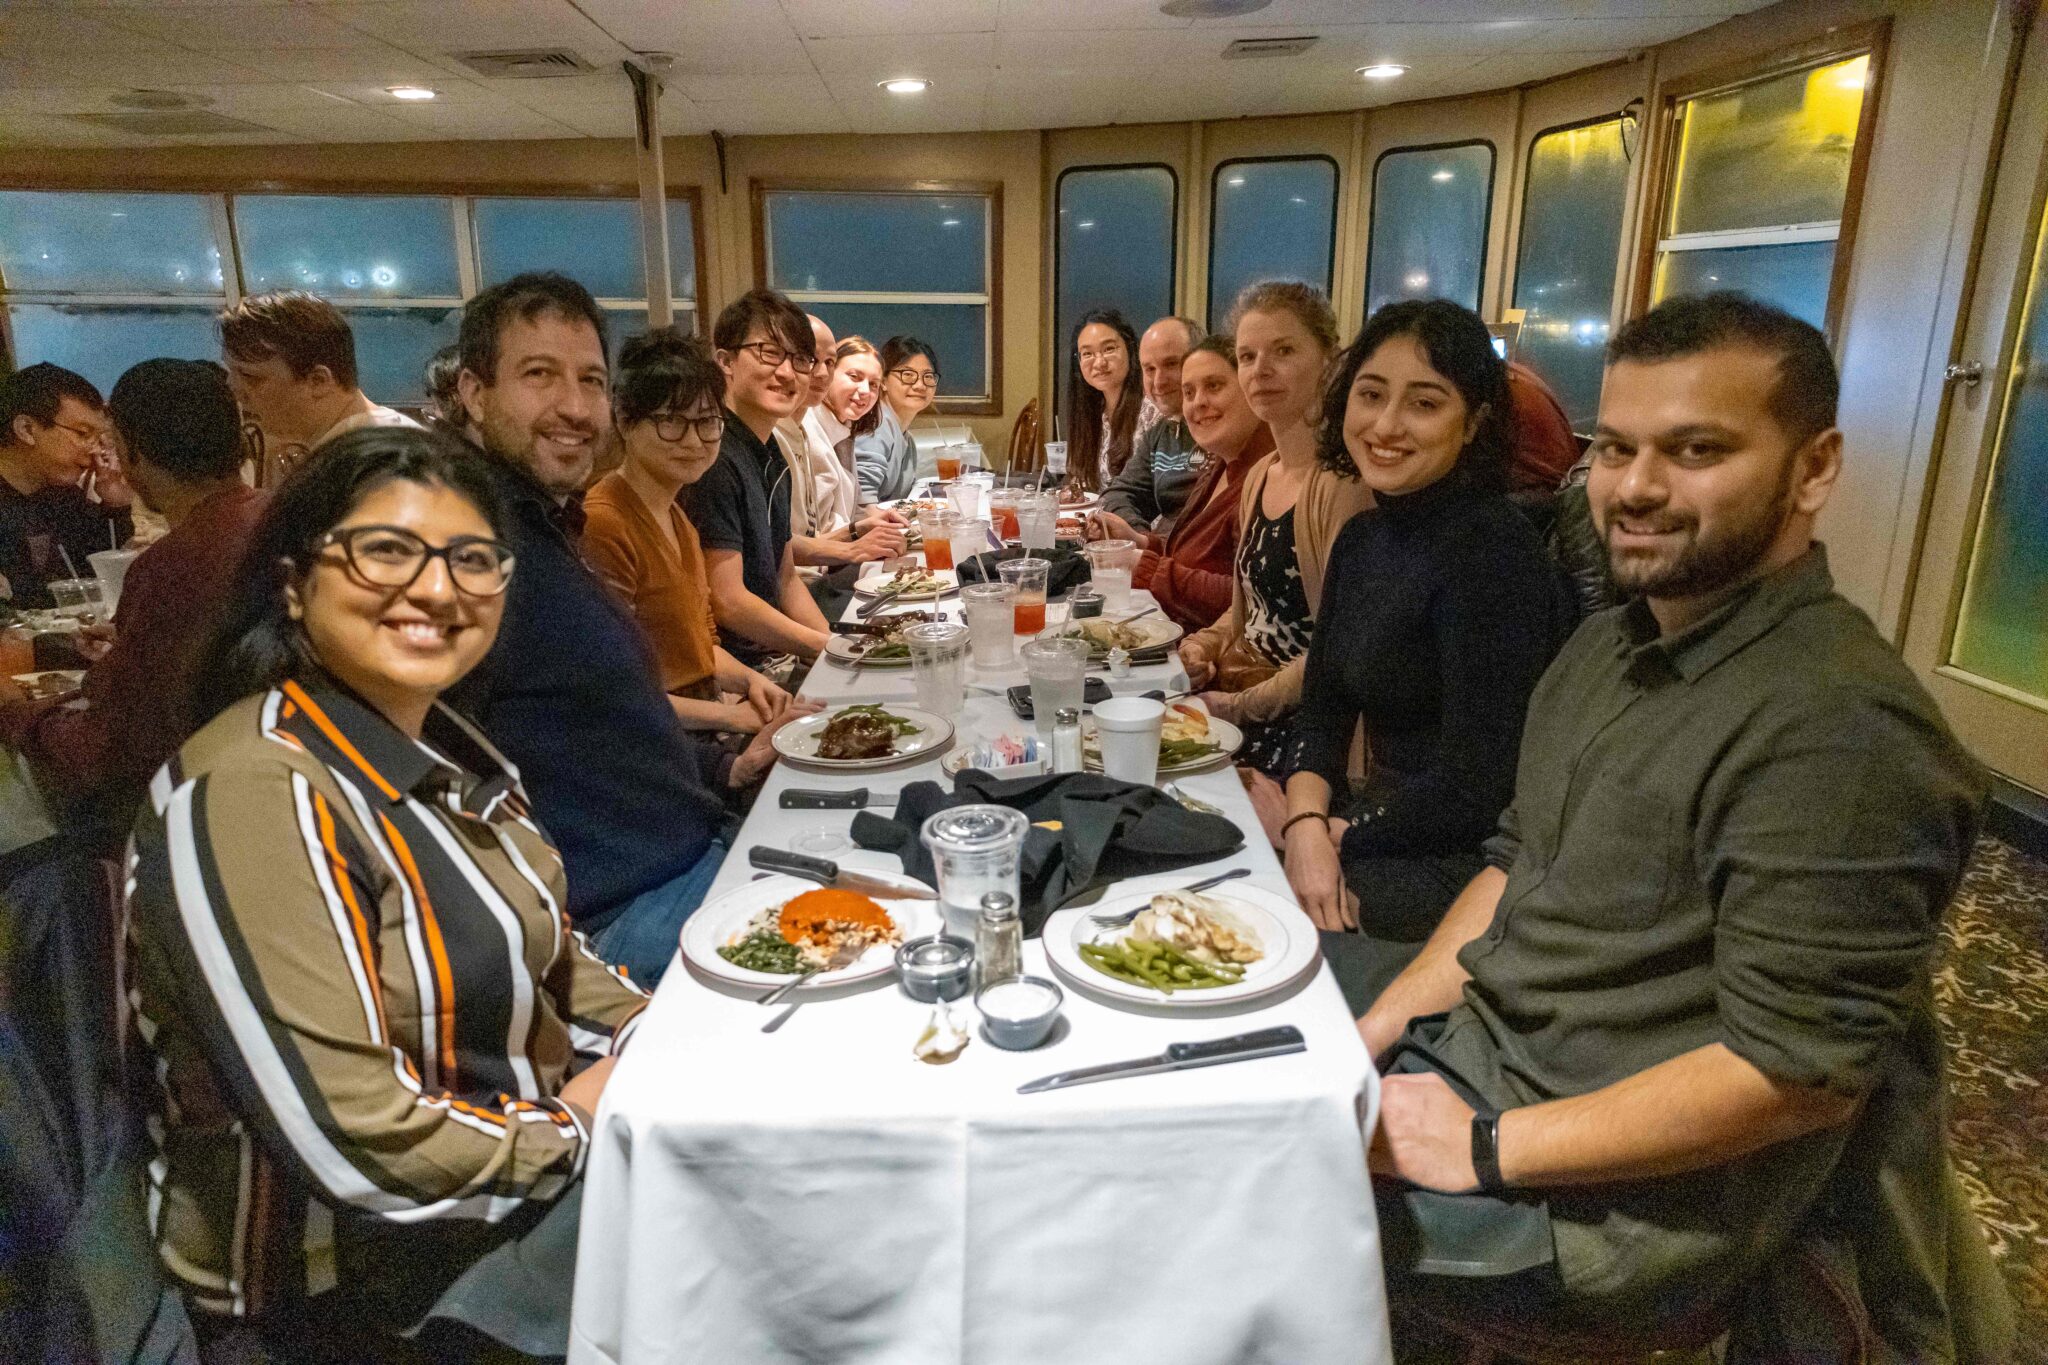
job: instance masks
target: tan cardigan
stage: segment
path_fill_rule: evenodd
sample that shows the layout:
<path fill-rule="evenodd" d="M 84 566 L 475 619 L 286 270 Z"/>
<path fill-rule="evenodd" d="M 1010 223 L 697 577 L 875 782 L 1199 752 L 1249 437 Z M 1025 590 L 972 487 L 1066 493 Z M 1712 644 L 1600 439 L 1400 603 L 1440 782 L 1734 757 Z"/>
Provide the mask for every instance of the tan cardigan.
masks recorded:
<path fill-rule="evenodd" d="M 1370 491 L 1358 477 L 1348 479 L 1318 464 L 1303 486 L 1294 509 L 1295 554 L 1311 616 L 1319 614 L 1324 569 L 1338 533 L 1355 514 L 1373 505 Z M 1275 675 L 1236 694 L 1239 715 L 1248 720 L 1268 721 L 1292 711 L 1299 703 L 1306 663 L 1305 653 L 1283 666 Z M 1225 614 L 1213 625 L 1189 637 L 1182 650 L 1196 653 L 1212 664 L 1243 637 L 1245 604 L 1243 577 L 1234 575 L 1231 605 Z M 1238 515 L 1238 537 L 1241 545 L 1263 491 L 1266 475 L 1279 458 L 1277 451 L 1262 458 L 1245 477 Z"/>

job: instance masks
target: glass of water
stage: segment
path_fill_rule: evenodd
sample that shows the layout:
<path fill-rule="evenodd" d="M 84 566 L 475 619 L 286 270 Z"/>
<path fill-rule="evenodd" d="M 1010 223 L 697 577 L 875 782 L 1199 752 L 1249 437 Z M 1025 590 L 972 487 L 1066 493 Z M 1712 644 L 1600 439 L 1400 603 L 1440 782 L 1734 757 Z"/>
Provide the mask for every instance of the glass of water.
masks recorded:
<path fill-rule="evenodd" d="M 950 720 L 958 717 L 964 700 L 969 628 L 956 622 L 937 621 L 920 623 L 904 628 L 903 637 L 910 653 L 915 688 L 919 707 Z"/>
<path fill-rule="evenodd" d="M 1112 617 L 1124 615 L 1128 610 L 1133 571 L 1139 554 L 1134 541 L 1122 539 L 1112 539 L 1095 542 L 1086 548 L 1091 566 L 1091 579 L 1103 597 L 1105 614 Z"/>
<path fill-rule="evenodd" d="M 1009 669 L 1016 663 L 1014 621 L 1015 586 L 1006 582 L 964 584 L 961 589 L 964 612 L 970 636 L 973 662 L 979 669 Z"/>
<path fill-rule="evenodd" d="M 1018 525 L 1020 542 L 1028 550 L 1051 550 L 1055 543 L 1057 516 L 1057 499 L 1055 493 L 1020 491 L 1015 496 L 1015 514 Z"/>
<path fill-rule="evenodd" d="M 1088 642 L 1078 637 L 1048 637 L 1026 641 L 1019 650 L 1030 685 L 1035 728 L 1042 745 L 1050 748 L 1057 711 L 1064 708 L 1082 709 L 1088 654 Z"/>

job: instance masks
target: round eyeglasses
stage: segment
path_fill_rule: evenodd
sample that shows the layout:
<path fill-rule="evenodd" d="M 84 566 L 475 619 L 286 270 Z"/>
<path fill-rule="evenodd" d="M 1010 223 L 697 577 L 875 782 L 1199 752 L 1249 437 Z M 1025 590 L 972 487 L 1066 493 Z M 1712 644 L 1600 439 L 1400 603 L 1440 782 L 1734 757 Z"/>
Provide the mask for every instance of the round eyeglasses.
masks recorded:
<path fill-rule="evenodd" d="M 891 375 L 907 388 L 925 387 L 936 388 L 940 378 L 936 371 L 920 371 L 907 367 L 890 371 Z"/>
<path fill-rule="evenodd" d="M 648 419 L 653 425 L 657 436 L 664 441 L 673 443 L 682 441 L 686 433 L 693 429 L 699 440 L 705 443 L 715 443 L 721 440 L 725 422 L 722 414 L 694 418 L 672 413 L 656 413 Z"/>
<path fill-rule="evenodd" d="M 491 597 L 504 593 L 515 561 L 511 549 L 500 541 L 479 537 L 458 537 L 436 548 L 409 530 L 396 526 L 368 525 L 330 531 L 315 542 L 315 549 L 340 546 L 350 572 L 369 587 L 407 589 L 420 577 L 429 561 L 441 558 L 455 587 L 471 597 Z"/>

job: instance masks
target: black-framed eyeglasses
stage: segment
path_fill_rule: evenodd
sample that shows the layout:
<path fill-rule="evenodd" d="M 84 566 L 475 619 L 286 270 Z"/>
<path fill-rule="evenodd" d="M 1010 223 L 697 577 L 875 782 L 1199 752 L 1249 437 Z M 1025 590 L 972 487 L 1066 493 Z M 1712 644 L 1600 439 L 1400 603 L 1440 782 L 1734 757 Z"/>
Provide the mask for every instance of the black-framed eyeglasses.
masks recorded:
<path fill-rule="evenodd" d="M 937 370 L 921 371 L 906 367 L 890 371 L 891 375 L 907 388 L 924 387 L 936 388 L 939 381 Z"/>
<path fill-rule="evenodd" d="M 700 442 L 713 443 L 721 440 L 725 422 L 722 414 L 693 418 L 681 414 L 667 413 L 656 413 L 648 419 L 653 425 L 656 433 L 661 440 L 672 443 L 682 441 L 687 431 L 693 429 Z"/>
<path fill-rule="evenodd" d="M 510 547 L 497 540 L 481 537 L 458 537 L 437 548 L 406 528 L 383 525 L 346 527 L 328 532 L 315 543 L 316 549 L 339 545 L 351 573 L 368 586 L 393 589 L 407 589 L 418 579 L 431 559 L 442 559 L 456 588 L 472 597 L 493 597 L 505 592 L 515 560 Z"/>
<path fill-rule="evenodd" d="M 809 374 L 819 362 L 814 355 L 808 356 L 787 349 L 771 341 L 756 341 L 742 344 L 735 349 L 755 352 L 755 356 L 765 366 L 773 370 L 787 361 L 795 374 Z"/>

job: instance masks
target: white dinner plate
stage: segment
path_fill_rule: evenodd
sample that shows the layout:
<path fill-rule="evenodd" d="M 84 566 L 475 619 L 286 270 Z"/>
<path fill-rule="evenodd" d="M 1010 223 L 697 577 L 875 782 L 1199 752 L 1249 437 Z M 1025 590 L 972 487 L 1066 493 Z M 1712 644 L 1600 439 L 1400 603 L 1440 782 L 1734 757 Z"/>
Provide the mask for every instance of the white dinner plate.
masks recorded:
<path fill-rule="evenodd" d="M 826 759 L 817 756 L 821 733 L 835 717 L 859 702 L 833 707 L 788 723 L 774 733 L 771 742 L 778 755 L 797 763 L 831 770 L 856 770 L 886 767 L 931 754 L 948 742 L 954 732 L 950 720 L 913 706 L 894 703 L 883 704 L 883 709 L 920 727 L 917 732 L 896 737 L 894 753 L 871 759 Z"/>
<path fill-rule="evenodd" d="M 936 591 L 929 590 L 902 594 L 890 600 L 906 603 L 932 600 L 954 594 L 958 589 L 958 575 L 952 568 L 926 571 L 940 583 Z M 866 575 L 856 581 L 852 589 L 859 597 L 872 598 L 883 592 L 883 585 L 894 579 L 894 570 Z"/>
<path fill-rule="evenodd" d="M 1172 883 L 1128 894 L 1107 894 L 1097 905 L 1064 909 L 1048 918 L 1042 937 L 1049 961 L 1058 974 L 1083 989 L 1108 1000 L 1172 1009 L 1193 1009 L 1255 1000 L 1290 986 L 1319 960 L 1319 942 L 1313 924 L 1291 898 L 1239 880 L 1200 895 L 1213 900 L 1237 916 L 1260 943 L 1265 955 L 1248 967 L 1242 980 L 1232 985 L 1167 993 L 1130 983 L 1097 970 L 1077 950 L 1082 942 L 1116 942 L 1131 933 L 1129 927 L 1106 930 L 1090 916 L 1119 913 L 1144 903 Z"/>
<path fill-rule="evenodd" d="M 910 667 L 910 660 L 906 652 L 903 656 L 880 659 L 867 659 L 863 650 L 857 647 L 868 637 L 853 637 L 834 633 L 829 639 L 824 654 L 831 662 L 850 667 L 856 665 L 866 668 L 889 669 Z"/>
<path fill-rule="evenodd" d="M 1139 643 L 1128 647 L 1131 653 L 1162 649 L 1180 640 L 1186 632 L 1180 624 L 1155 613 L 1149 616 L 1123 623 L 1128 630 L 1139 635 Z M 1107 657 L 1108 645 L 1098 643 L 1086 627 L 1099 622 L 1106 622 L 1107 618 L 1097 617 L 1069 623 L 1070 628 L 1088 640 L 1091 660 L 1099 660 Z"/>
<path fill-rule="evenodd" d="M 75 690 L 81 686 L 85 674 L 83 670 L 43 670 L 12 675 L 11 681 L 25 689 L 33 699 Z"/>
<path fill-rule="evenodd" d="M 1193 760 L 1176 764 L 1161 763 L 1158 769 L 1159 776 L 1187 774 L 1206 770 L 1228 762 L 1246 741 L 1243 732 L 1232 723 L 1211 715 L 1209 719 L 1209 737 L 1219 747 L 1216 752 Z M 1094 721 L 1092 715 L 1083 719 L 1083 760 L 1086 771 L 1097 772 L 1102 771 L 1100 753 L 1094 730 Z"/>
<path fill-rule="evenodd" d="M 789 976 L 761 972 L 737 966 L 719 955 L 717 949 L 745 932 L 747 924 L 762 910 L 783 904 L 803 891 L 819 889 L 815 883 L 778 873 L 740 885 L 700 906 L 685 922 L 679 941 L 683 957 L 700 973 L 736 985 L 766 988 L 789 981 Z M 853 984 L 888 975 L 893 971 L 894 945 L 873 945 L 851 965 L 812 977 L 801 990 Z M 936 900 L 879 900 L 894 921 L 903 941 L 938 932 L 940 916 Z M 904 875 L 862 868 L 863 874 L 908 887 L 919 885 Z"/>

